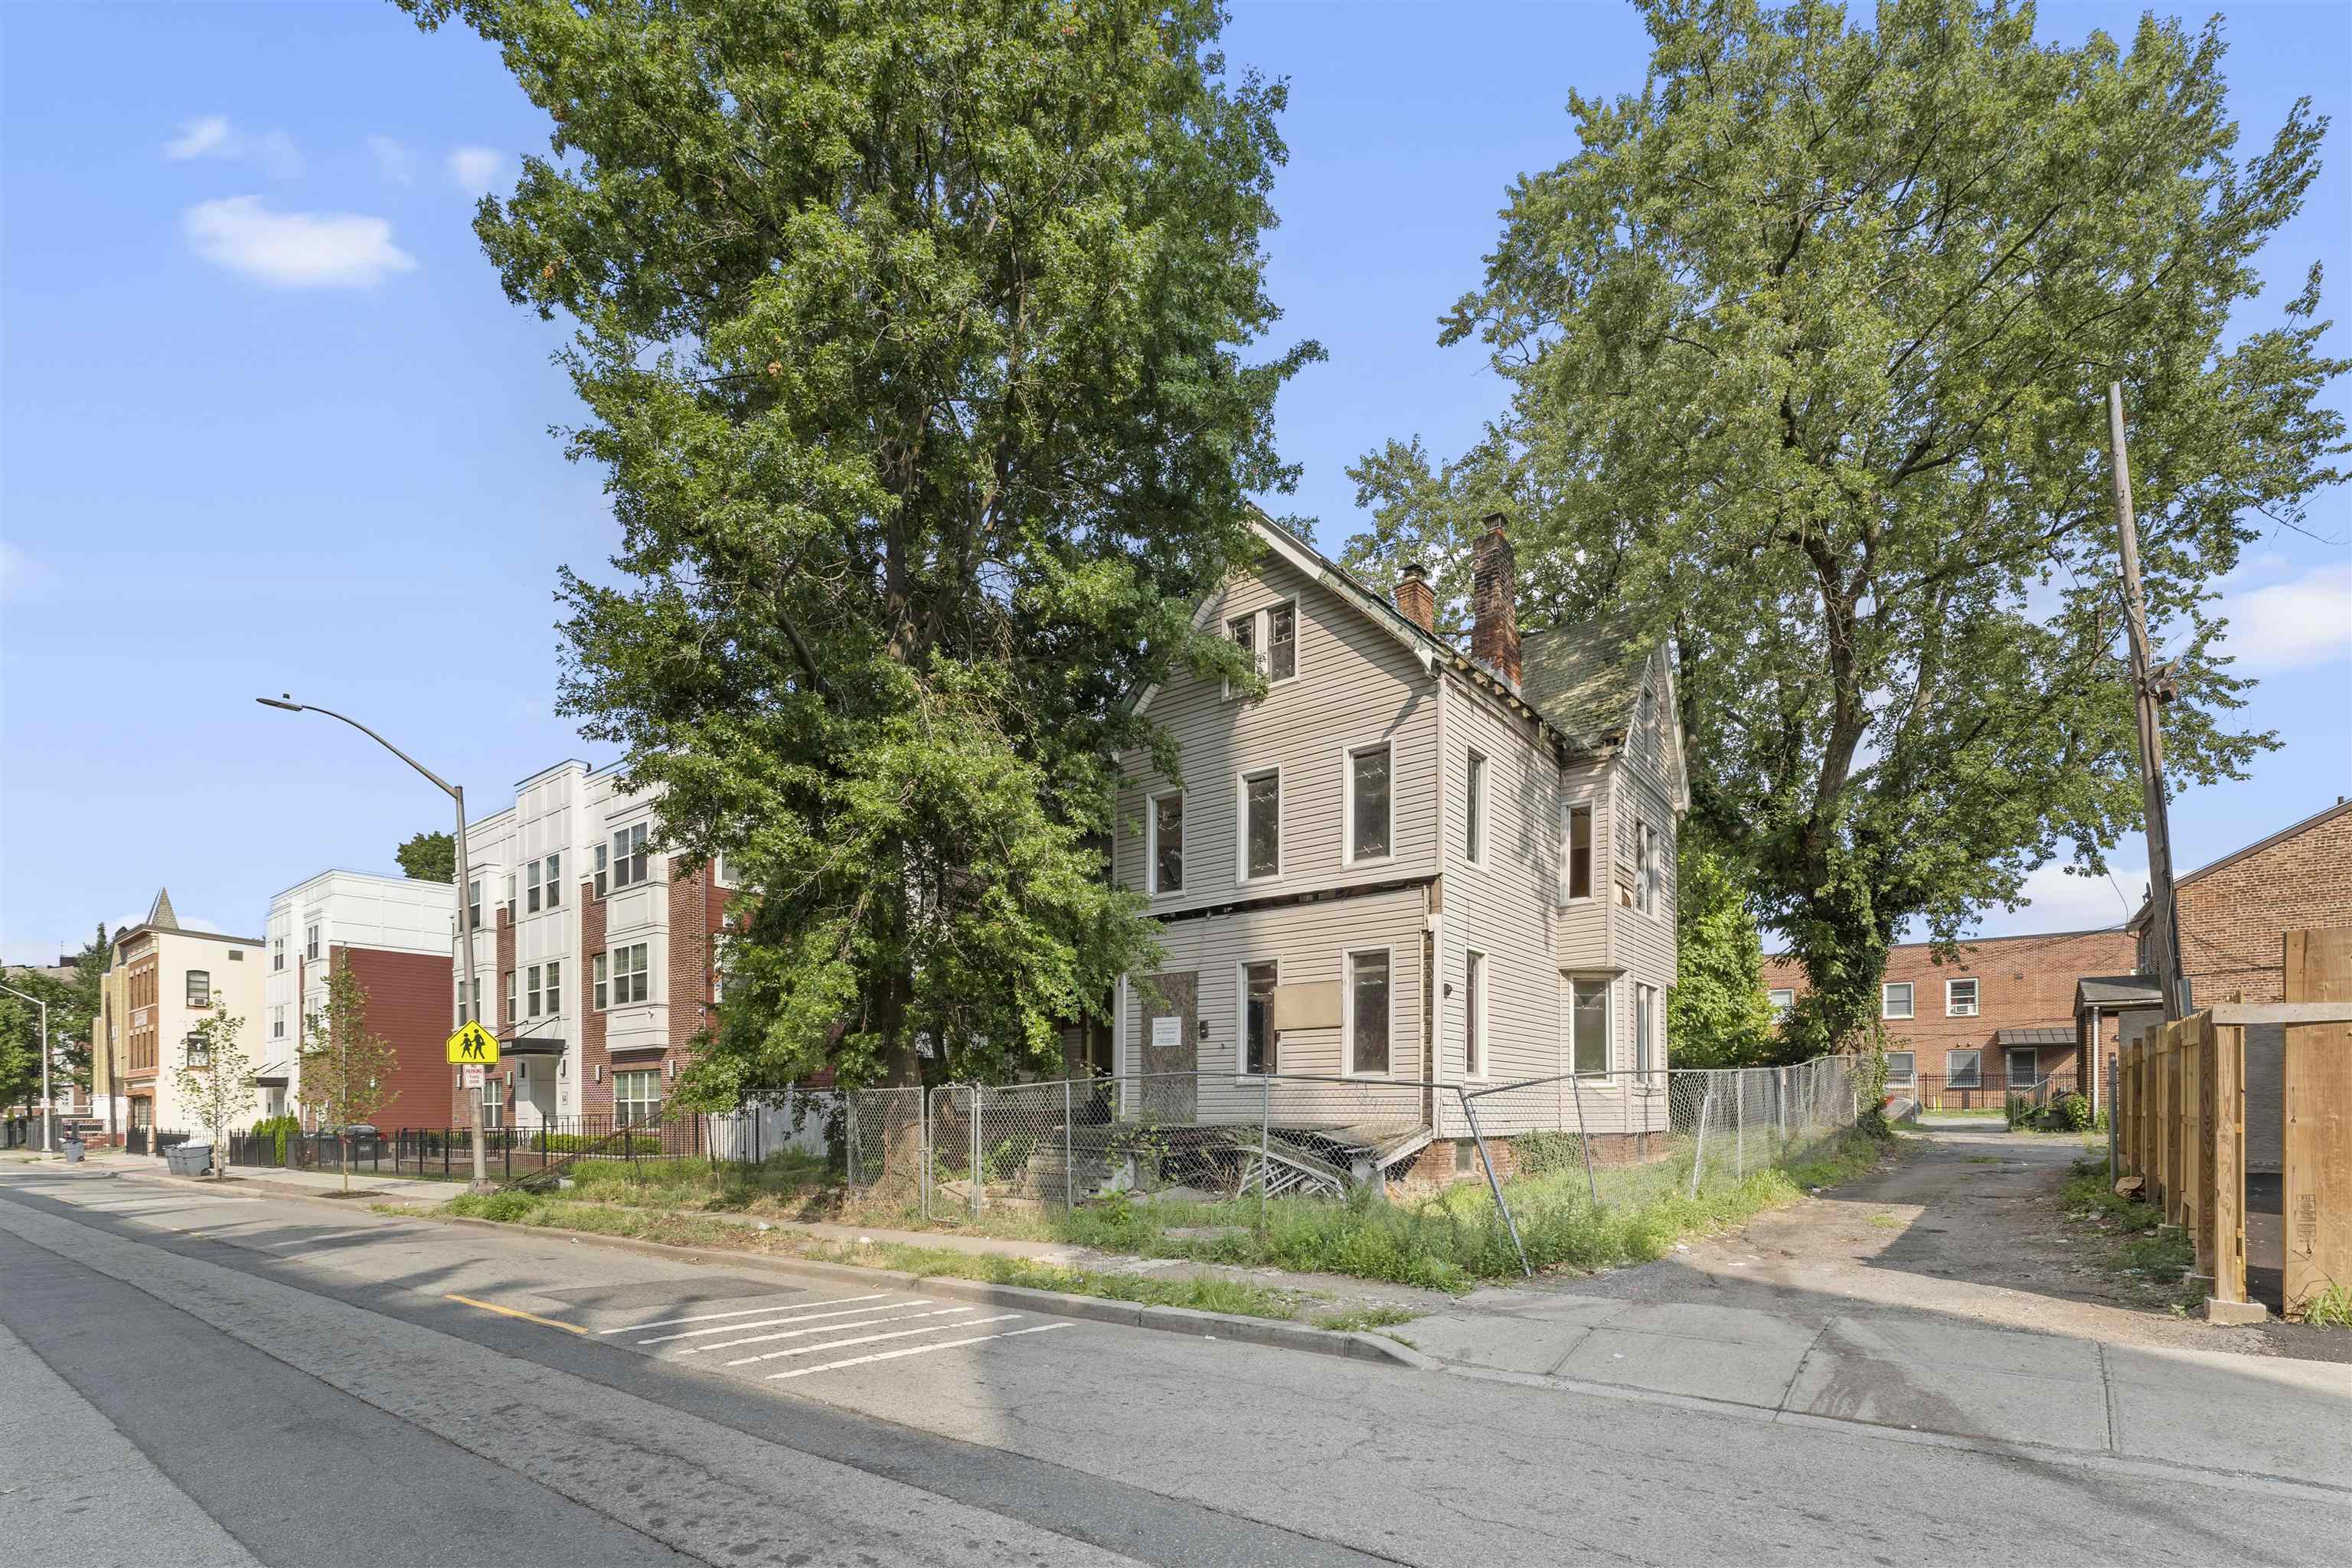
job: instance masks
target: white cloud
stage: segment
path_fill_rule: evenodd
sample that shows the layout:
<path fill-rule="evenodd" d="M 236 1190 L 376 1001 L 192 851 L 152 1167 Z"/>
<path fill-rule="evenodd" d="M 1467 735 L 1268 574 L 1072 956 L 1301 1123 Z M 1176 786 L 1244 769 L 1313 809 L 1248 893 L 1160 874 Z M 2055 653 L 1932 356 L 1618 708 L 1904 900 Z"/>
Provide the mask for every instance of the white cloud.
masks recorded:
<path fill-rule="evenodd" d="M 2352 654 L 2352 563 L 2314 567 L 2299 578 L 2228 595 L 2222 605 L 2230 622 L 2225 651 L 2235 657 L 2240 671 L 2274 673 L 2305 668 Z"/>
<path fill-rule="evenodd" d="M 256 196 L 247 195 L 198 203 L 183 214 L 183 226 L 192 247 L 201 257 L 229 270 L 281 287 L 368 287 L 394 273 L 415 269 L 416 259 L 393 244 L 391 226 L 385 219 L 352 214 L 272 212 Z"/>
<path fill-rule="evenodd" d="M 280 129 L 257 134 L 238 132 L 226 115 L 208 115 L 183 122 L 176 135 L 164 144 L 163 154 L 171 162 L 209 157 L 256 162 L 275 178 L 290 179 L 301 174 L 302 159 L 290 136 Z"/>
<path fill-rule="evenodd" d="M 21 549 L 0 540 L 0 602 L 22 602 L 47 575 L 44 569 Z"/>
<path fill-rule="evenodd" d="M 475 146 L 461 146 L 448 154 L 447 170 L 452 182 L 470 195 L 478 196 L 488 194 L 499 181 L 506 162 L 504 154 L 495 150 Z"/>
<path fill-rule="evenodd" d="M 2147 874 L 2145 865 L 2111 864 L 2111 875 L 2077 875 L 2066 863 L 2050 862 L 2026 875 L 2021 891 L 2027 901 L 2019 910 L 1990 910 L 1981 917 L 1973 934 L 1989 936 L 2104 929 L 2118 926 L 2136 910 L 2146 891 Z M 1919 933 L 1906 932 L 1906 938 L 1916 938 Z"/>
<path fill-rule="evenodd" d="M 380 134 L 372 134 L 366 138 L 366 144 L 383 177 L 404 185 L 414 182 L 414 159 L 408 150 L 396 139 Z"/>

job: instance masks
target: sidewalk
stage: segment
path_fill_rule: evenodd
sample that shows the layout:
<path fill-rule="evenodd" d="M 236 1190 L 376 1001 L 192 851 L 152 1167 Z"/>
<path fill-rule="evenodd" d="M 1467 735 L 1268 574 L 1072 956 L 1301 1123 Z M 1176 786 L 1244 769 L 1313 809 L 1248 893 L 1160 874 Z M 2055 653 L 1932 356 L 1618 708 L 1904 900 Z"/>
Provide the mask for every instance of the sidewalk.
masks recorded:
<path fill-rule="evenodd" d="M 92 1153 L 77 1167 L 59 1166 L 61 1170 L 207 1191 L 229 1196 L 248 1194 L 311 1197 L 345 1195 L 341 1173 L 265 1168 L 229 1167 L 227 1178 L 172 1176 L 159 1157 Z M 444 1205 L 466 1191 L 463 1183 L 425 1180 L 373 1178 L 354 1170 L 348 1193 L 352 1201 L 389 1202 L 432 1206 Z"/>

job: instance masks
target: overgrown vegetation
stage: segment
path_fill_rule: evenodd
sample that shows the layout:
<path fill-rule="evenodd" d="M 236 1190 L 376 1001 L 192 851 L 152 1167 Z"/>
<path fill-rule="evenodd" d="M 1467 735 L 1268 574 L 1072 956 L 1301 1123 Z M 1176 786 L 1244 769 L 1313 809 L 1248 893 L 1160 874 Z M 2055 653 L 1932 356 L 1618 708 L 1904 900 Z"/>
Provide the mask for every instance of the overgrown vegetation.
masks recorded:
<path fill-rule="evenodd" d="M 2003 1111 L 2011 1131 L 2076 1132 L 2090 1131 L 2100 1119 L 2095 1119 L 2088 1098 L 2079 1093 L 2070 1092 L 2053 1097 L 2047 1104 L 2036 1105 L 2023 1096 L 2008 1096 Z"/>
<path fill-rule="evenodd" d="M 1407 1308 L 1386 1305 L 1371 1305 L 1345 1310 L 1318 1314 L 1311 1320 L 1315 1327 L 1336 1331 L 1363 1331 L 1398 1325 L 1412 1321 L 1423 1314 Z"/>
<path fill-rule="evenodd" d="M 2305 1299 L 2300 1307 L 2300 1321 L 2310 1325 L 2352 1330 L 2352 1289 L 2341 1283 L 2332 1283 L 2316 1293 Z"/>

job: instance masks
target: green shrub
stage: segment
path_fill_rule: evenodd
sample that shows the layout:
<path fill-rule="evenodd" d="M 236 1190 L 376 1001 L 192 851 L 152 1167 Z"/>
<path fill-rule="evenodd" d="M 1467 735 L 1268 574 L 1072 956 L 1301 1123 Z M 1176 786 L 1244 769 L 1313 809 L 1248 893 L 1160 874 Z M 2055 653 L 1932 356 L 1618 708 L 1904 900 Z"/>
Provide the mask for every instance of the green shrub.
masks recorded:
<path fill-rule="evenodd" d="M 508 1223 L 525 1223 L 541 1205 L 542 1200 L 530 1193 L 516 1191 L 484 1194 L 467 1194 L 453 1199 L 447 1206 L 448 1212 L 463 1216 Z"/>
<path fill-rule="evenodd" d="M 299 1136 L 301 1130 L 299 1119 L 289 1113 L 273 1117 L 267 1117 L 255 1121 L 248 1135 L 257 1139 L 268 1137 L 273 1141 L 275 1164 L 285 1165 L 287 1141 L 289 1135 Z"/>
<path fill-rule="evenodd" d="M 1543 1131 L 1520 1135 L 1512 1142 L 1517 1168 L 1522 1174 L 1532 1176 L 1549 1174 L 1573 1169 L 1581 1170 L 1583 1155 L 1580 1140 L 1577 1134 L 1556 1131 Z"/>

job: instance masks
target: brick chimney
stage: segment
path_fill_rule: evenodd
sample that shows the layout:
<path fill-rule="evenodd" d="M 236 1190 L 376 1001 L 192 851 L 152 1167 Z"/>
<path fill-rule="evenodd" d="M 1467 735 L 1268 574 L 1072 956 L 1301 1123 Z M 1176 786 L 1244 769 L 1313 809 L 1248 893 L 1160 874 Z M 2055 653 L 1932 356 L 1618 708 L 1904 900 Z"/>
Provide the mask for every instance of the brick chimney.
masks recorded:
<path fill-rule="evenodd" d="M 1434 594 L 1427 579 L 1424 563 L 1415 561 L 1405 563 L 1394 596 L 1397 607 L 1405 617 L 1425 632 L 1434 633 Z"/>
<path fill-rule="evenodd" d="M 1520 639 L 1516 622 L 1515 552 L 1504 531 L 1505 515 L 1499 512 L 1486 516 L 1487 531 L 1474 545 L 1473 625 L 1471 651 L 1474 658 L 1517 685 L 1521 678 Z"/>

